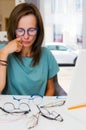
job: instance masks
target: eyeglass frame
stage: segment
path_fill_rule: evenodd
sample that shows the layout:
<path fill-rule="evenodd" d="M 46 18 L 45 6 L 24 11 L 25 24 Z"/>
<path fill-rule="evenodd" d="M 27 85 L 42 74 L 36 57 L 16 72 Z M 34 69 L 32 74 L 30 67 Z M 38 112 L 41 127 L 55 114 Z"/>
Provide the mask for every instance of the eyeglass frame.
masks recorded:
<path fill-rule="evenodd" d="M 66 101 L 64 100 L 60 100 L 55 102 L 51 103 L 53 102 L 43 105 L 41 105 L 40 108 L 47 108 L 54 107 L 58 107 L 64 105 Z"/>
<path fill-rule="evenodd" d="M 29 129 L 36 127 L 38 124 L 39 116 L 38 112 L 36 115 L 31 115 L 33 116 L 29 117 L 29 119 L 27 123 L 28 130 Z M 34 120 L 34 121 L 33 125 L 31 122 L 31 126 L 28 126 L 28 123 L 31 121 L 29 120 Z"/>
<path fill-rule="evenodd" d="M 50 112 L 47 108 L 40 108 L 37 104 L 38 111 L 39 109 L 39 114 L 44 117 L 50 120 L 55 120 L 61 122 L 63 122 L 64 121 L 61 115 L 59 114 L 55 111 L 54 111 Z M 47 116 L 47 115 L 43 113 L 41 109 L 45 109 L 48 113 L 49 114 L 53 114 L 53 112 L 57 113 L 56 114 L 56 116 L 54 117 Z M 60 118 L 60 119 L 59 120 L 59 118 Z"/>
<path fill-rule="evenodd" d="M 63 105 L 64 104 L 64 100 L 61 100 L 60 104 L 61 103 L 60 105 L 59 104 L 55 104 L 57 105 L 51 103 L 49 104 L 45 104 L 47 105 L 40 106 L 37 104 L 35 104 L 37 107 L 39 111 L 38 113 L 42 116 L 48 119 L 52 120 L 56 120 L 62 122 L 63 120 L 63 119 L 60 114 L 59 115 L 56 111 L 55 113 L 57 114 L 56 117 L 50 117 L 43 113 L 42 110 L 42 109 L 46 109 L 47 112 L 51 114 L 52 114 L 54 113 L 50 113 L 50 111 L 46 108 L 50 107 L 54 107 L 54 105 L 57 106 L 59 106 Z M 0 107 L 1 110 L 5 112 L 10 114 L 15 113 L 19 113 L 28 114 L 31 110 L 28 104 L 26 103 L 22 103 L 25 104 L 28 106 L 29 110 L 27 111 L 28 110 L 23 111 L 13 111 L 15 112 L 8 111 L 5 109 L 3 108 L 5 107 Z M 37 97 L 41 97 L 39 98 L 43 99 L 43 96 L 36 94 L 34 94 L 29 97 L 31 98 L 23 98 L 24 99 L 31 100 L 35 101 L 33 100 Z M 13 99 L 19 101 L 19 103 L 22 99 L 22 98 L 17 98 L 13 96 Z M 8 104 L 12 104 L 14 108 L 14 110 L 16 109 L 14 104 L 11 102 L 6 102 L 4 105 L 8 103 Z M 60 117 L 60 120 L 57 119 Z M 21 104 L 20 102 L 19 104 Z M 18 108 L 17 107 L 17 109 L 18 109 Z"/>
<path fill-rule="evenodd" d="M 20 103 L 20 101 L 25 99 L 29 101 L 33 101 L 37 98 L 41 98 L 39 99 L 43 100 L 43 96 L 39 94 L 31 94 L 33 95 L 29 95 L 31 96 L 27 98 L 17 98 L 14 96 L 13 95 L 13 100 L 19 101 Z M 39 105 L 37 104 L 34 102 L 35 105 Z M 40 103 L 42 102 L 41 100 Z"/>
<path fill-rule="evenodd" d="M 17 27 L 15 31 L 16 35 L 20 36 L 24 36 L 26 31 L 28 32 L 26 33 L 30 36 L 35 36 L 37 33 L 39 29 L 38 28 L 38 27 L 33 28 L 32 26 L 31 28 L 29 28 L 26 30 L 22 28 L 18 28 Z M 23 33 L 22 35 L 18 35 L 17 33 L 17 29 L 18 31 L 20 29 L 24 32 Z M 30 30 L 33 30 L 37 32 L 33 35 L 30 34 Z"/>
<path fill-rule="evenodd" d="M 13 95 L 13 100 L 20 102 L 20 101 L 25 99 L 29 101 L 32 100 L 34 101 L 35 98 L 38 97 L 42 99 L 43 99 L 43 96 L 38 94 L 34 94 L 32 95 L 28 98 L 17 98 L 14 96 Z M 28 110 L 24 111 L 16 111 L 12 112 L 5 109 L 3 108 L 5 107 L 0 107 L 1 110 L 6 113 L 10 114 L 17 113 L 21 113 L 28 114 L 31 110 L 28 104 L 29 103 L 25 103 L 23 102 L 23 104 L 26 104 L 28 106 L 29 110 L 27 111 Z M 8 103 L 8 104 L 12 104 L 15 111 L 15 109 L 16 109 L 14 104 L 12 103 L 14 102 L 8 102 L 4 103 L 4 105 Z M 21 104 L 22 104 L 22 103 L 18 103 Z M 37 103 L 36 105 L 38 105 Z"/>
<path fill-rule="evenodd" d="M 21 103 L 18 105 L 24 104 L 28 106 L 28 110 L 23 110 L 25 111 L 21 110 L 23 111 L 9 111 L 4 108 L 5 105 L 7 104 L 11 104 L 12 105 L 14 109 L 12 110 L 19 110 L 21 108 L 18 107 L 17 109 L 15 106 L 12 102 L 8 102 L 4 103 L 4 106 L 2 107 L 0 107 L 1 110 L 6 113 L 10 114 L 19 113 L 28 114 L 31 110 L 28 104 L 26 103 Z"/>

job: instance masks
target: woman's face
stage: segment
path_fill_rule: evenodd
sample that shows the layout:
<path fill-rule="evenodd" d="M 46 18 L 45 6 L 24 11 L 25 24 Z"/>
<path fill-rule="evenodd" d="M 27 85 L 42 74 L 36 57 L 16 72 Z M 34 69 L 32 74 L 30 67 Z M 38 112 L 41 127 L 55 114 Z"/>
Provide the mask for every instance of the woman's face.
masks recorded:
<path fill-rule="evenodd" d="M 30 48 L 36 39 L 38 29 L 37 26 L 37 22 L 36 18 L 33 14 L 29 14 L 29 15 L 24 16 L 19 20 L 18 25 L 16 31 L 16 37 L 21 37 L 22 43 L 24 47 L 29 47 Z"/>

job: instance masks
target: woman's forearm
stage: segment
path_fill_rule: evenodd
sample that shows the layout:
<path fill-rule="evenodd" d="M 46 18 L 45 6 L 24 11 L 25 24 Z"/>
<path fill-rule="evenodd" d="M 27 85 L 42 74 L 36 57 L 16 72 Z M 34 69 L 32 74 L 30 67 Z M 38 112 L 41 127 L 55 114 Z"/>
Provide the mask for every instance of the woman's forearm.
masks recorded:
<path fill-rule="evenodd" d="M 45 96 L 53 96 L 54 94 L 55 89 L 54 84 L 53 78 L 52 78 L 48 80 L 46 88 Z"/>
<path fill-rule="evenodd" d="M 8 57 L 5 52 L 6 51 L 0 50 L 0 93 L 1 93 L 5 86 L 6 82 L 6 75 L 7 61 L 7 57 Z"/>
<path fill-rule="evenodd" d="M 49 89 L 51 90 L 47 90 L 45 94 L 45 96 L 54 96 L 54 89 Z"/>

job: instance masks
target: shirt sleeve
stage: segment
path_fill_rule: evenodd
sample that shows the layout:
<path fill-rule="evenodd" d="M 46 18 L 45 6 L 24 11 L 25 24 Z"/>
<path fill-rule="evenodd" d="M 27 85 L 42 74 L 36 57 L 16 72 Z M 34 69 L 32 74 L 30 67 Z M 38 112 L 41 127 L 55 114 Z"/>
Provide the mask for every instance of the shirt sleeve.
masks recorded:
<path fill-rule="evenodd" d="M 48 69 L 49 67 L 48 74 L 48 78 L 52 78 L 53 77 L 57 74 L 59 70 L 59 66 L 55 58 L 51 52 L 49 52 L 51 51 L 47 49 L 48 53 L 48 67 L 49 65 Z"/>

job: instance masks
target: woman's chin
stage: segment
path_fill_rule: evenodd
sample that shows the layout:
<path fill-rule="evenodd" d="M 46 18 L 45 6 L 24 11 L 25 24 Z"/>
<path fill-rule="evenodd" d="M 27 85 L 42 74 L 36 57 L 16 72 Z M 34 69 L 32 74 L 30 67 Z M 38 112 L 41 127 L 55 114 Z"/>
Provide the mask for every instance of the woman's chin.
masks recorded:
<path fill-rule="evenodd" d="M 22 43 L 24 47 L 30 47 L 32 45 L 29 43 Z"/>

